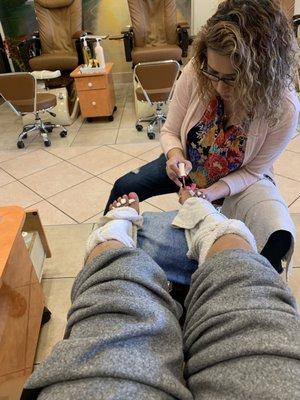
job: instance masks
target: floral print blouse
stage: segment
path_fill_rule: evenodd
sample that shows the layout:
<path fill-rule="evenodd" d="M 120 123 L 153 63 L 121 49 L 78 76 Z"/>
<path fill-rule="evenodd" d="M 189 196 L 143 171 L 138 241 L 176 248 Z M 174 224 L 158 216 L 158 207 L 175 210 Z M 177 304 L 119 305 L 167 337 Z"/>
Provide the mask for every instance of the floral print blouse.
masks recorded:
<path fill-rule="evenodd" d="M 237 126 L 230 126 L 225 128 L 223 123 L 224 117 L 224 105 L 221 97 L 215 97 L 209 104 L 199 123 L 198 123 L 188 132 L 187 139 L 187 151 L 188 157 L 192 164 L 192 170 L 189 175 L 190 179 L 200 188 L 206 188 L 210 186 L 221 178 L 236 170 L 241 167 L 244 159 L 247 137 L 246 132 L 247 128 L 245 124 Z"/>

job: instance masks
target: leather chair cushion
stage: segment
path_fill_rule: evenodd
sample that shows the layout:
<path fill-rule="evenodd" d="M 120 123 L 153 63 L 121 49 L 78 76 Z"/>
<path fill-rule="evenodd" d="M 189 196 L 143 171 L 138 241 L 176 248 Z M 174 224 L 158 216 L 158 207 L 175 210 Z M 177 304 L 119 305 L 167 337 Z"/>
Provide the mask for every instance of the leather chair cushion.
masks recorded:
<path fill-rule="evenodd" d="M 149 98 L 151 102 L 166 102 L 169 96 L 171 89 L 172 88 L 167 88 L 165 89 L 159 89 L 159 91 L 155 92 L 154 90 L 150 92 L 147 92 Z M 143 91 L 141 87 L 138 87 L 135 92 L 136 92 L 136 96 L 139 101 L 147 101 L 146 97 L 144 95 Z"/>
<path fill-rule="evenodd" d="M 173 60 L 180 61 L 182 56 L 182 51 L 180 47 L 176 45 L 165 45 L 157 47 L 135 47 L 132 51 L 131 56 L 132 54 L 132 59 L 134 66 L 140 62 L 147 62 L 156 61 Z"/>
<path fill-rule="evenodd" d="M 57 103 L 56 96 L 52 94 L 44 93 L 37 93 L 36 105 L 37 111 L 55 107 Z M 34 111 L 33 100 L 34 99 L 25 99 L 23 100 L 15 100 L 12 102 L 18 111 L 25 113 L 29 113 Z"/>
<path fill-rule="evenodd" d="M 44 54 L 40 56 L 35 57 L 29 60 L 30 67 L 33 71 L 48 70 L 52 70 L 70 71 L 75 69 L 78 65 L 78 58 L 76 54 L 71 54 L 55 53 L 53 54 Z"/>

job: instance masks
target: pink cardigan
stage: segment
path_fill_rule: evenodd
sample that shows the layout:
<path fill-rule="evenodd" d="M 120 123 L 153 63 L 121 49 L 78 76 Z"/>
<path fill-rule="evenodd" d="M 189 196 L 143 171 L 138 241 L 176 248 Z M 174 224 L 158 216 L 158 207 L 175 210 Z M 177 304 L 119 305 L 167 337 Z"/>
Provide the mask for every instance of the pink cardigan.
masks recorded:
<path fill-rule="evenodd" d="M 248 134 L 244 160 L 242 167 L 221 179 L 230 187 L 230 196 L 241 192 L 254 183 L 263 178 L 264 173 L 272 176 L 272 168 L 274 163 L 288 144 L 295 133 L 298 124 L 299 104 L 298 98 L 294 90 L 292 91 L 287 91 L 283 106 L 283 116 L 277 125 L 270 127 L 265 119 L 256 119 L 251 123 Z M 206 109 L 206 105 L 199 99 L 197 91 L 196 74 L 193 65 L 192 59 L 185 67 L 177 83 L 169 109 L 167 119 L 161 131 L 160 142 L 164 152 L 166 154 L 173 148 L 181 148 L 186 155 L 186 137 L 189 131 L 200 119 Z"/>

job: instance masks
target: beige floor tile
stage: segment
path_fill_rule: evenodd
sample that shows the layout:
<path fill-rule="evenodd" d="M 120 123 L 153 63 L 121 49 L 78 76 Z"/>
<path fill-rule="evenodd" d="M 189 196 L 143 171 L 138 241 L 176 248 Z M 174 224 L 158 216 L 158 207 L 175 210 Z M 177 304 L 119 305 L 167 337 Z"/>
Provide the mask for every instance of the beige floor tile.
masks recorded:
<path fill-rule="evenodd" d="M 133 127 L 131 128 L 120 128 L 118 134 L 116 144 L 123 143 L 138 143 L 147 142 L 151 139 L 148 139 L 146 130 L 139 132 Z M 154 140 L 158 142 L 158 138 Z"/>
<path fill-rule="evenodd" d="M 36 151 L 36 149 L 30 148 L 19 149 L 15 148 L 14 150 L 0 151 L 0 163 L 9 160 L 14 159 L 21 156 L 25 155 L 31 152 Z"/>
<path fill-rule="evenodd" d="M 288 282 L 289 287 L 290 287 L 295 298 L 296 298 L 298 309 L 300 309 L 300 268 L 295 268 L 292 273 L 289 277 Z"/>
<path fill-rule="evenodd" d="M 19 179 L 32 174 L 41 170 L 50 167 L 62 161 L 53 155 L 43 150 L 38 150 L 27 154 L 13 160 L 9 160 L 4 162 L 0 164 L 0 167 L 13 176 Z"/>
<path fill-rule="evenodd" d="M 12 176 L 8 174 L 3 170 L 0 167 L 0 186 L 2 186 L 14 181 L 15 180 Z"/>
<path fill-rule="evenodd" d="M 43 278 L 53 278 L 76 277 L 79 272 L 82 268 L 84 259 L 86 241 L 90 232 L 92 231 L 93 223 L 89 224 L 68 225 L 52 226 L 48 226 L 45 230 L 51 251 L 52 257 L 45 260 L 43 274 Z"/>
<path fill-rule="evenodd" d="M 144 201 L 140 203 L 140 209 L 141 213 L 148 212 L 162 212 L 162 210 L 156 207 L 145 201 Z"/>
<path fill-rule="evenodd" d="M 50 353 L 54 345 L 63 338 L 67 318 L 67 314 L 71 304 L 70 297 L 71 289 L 75 278 L 63 278 L 61 279 L 43 279 L 42 282 L 43 290 L 45 295 L 46 305 L 52 313 L 51 319 L 41 329 L 35 360 L 35 363 L 39 363 L 45 359 Z"/>
<path fill-rule="evenodd" d="M 129 172 L 138 170 L 141 166 L 145 164 L 145 162 L 141 160 L 134 158 L 122 164 L 99 175 L 100 178 L 112 184 L 120 177 L 124 175 Z"/>
<path fill-rule="evenodd" d="M 169 194 L 157 196 L 151 198 L 147 200 L 147 203 L 156 207 L 164 211 L 169 211 L 178 210 L 180 206 L 179 202 L 178 201 L 178 195 L 175 193 L 171 193 L 173 194 Z"/>
<path fill-rule="evenodd" d="M 284 177 L 277 175 L 275 177 L 276 183 L 278 187 L 280 192 L 288 206 L 296 200 L 300 195 L 300 182 Z"/>
<path fill-rule="evenodd" d="M 108 128 L 104 130 L 104 129 L 99 130 L 96 126 L 89 128 L 81 128 L 78 133 L 73 143 L 74 146 L 100 146 L 110 144 L 114 144 L 116 141 L 118 130 L 117 128 L 111 129 Z"/>
<path fill-rule="evenodd" d="M 300 213 L 300 196 L 289 208 L 290 213 L 295 214 L 296 214 Z"/>
<path fill-rule="evenodd" d="M 77 146 L 73 145 L 75 146 L 62 148 L 50 147 L 46 149 L 49 152 L 62 159 L 67 160 L 69 159 L 88 152 L 97 148 L 97 146 Z"/>
<path fill-rule="evenodd" d="M 133 157 L 117 151 L 108 147 L 104 146 L 105 147 L 98 148 L 87 153 L 73 158 L 68 161 L 73 164 L 93 174 L 97 175 L 110 169 L 122 163 L 127 161 Z"/>
<path fill-rule="evenodd" d="M 43 199 L 19 182 L 15 181 L 4 186 L 0 187 L 0 206 L 17 205 L 25 208 L 30 206 L 33 204 L 40 202 Z"/>
<path fill-rule="evenodd" d="M 298 134 L 290 143 L 287 147 L 287 150 L 298 153 L 300 153 L 300 135 Z"/>
<path fill-rule="evenodd" d="M 300 213 L 296 214 L 291 214 L 293 221 L 296 227 L 296 240 L 294 256 L 294 266 L 298 268 L 300 268 Z"/>
<path fill-rule="evenodd" d="M 299 154 L 286 150 L 280 157 L 276 162 L 274 167 L 275 171 L 276 174 L 300 181 L 300 154 Z"/>
<path fill-rule="evenodd" d="M 20 180 L 22 183 L 37 193 L 44 198 L 47 198 L 67 189 L 84 181 L 88 179 L 93 177 L 92 175 L 65 161 L 61 161 L 60 163 L 52 167 L 48 168 L 26 177 Z"/>
<path fill-rule="evenodd" d="M 29 207 L 26 209 L 36 209 L 38 210 L 41 221 L 44 226 L 49 225 L 75 224 L 77 224 L 77 222 L 72 219 L 57 208 L 55 207 L 51 204 L 44 200 Z"/>
<path fill-rule="evenodd" d="M 107 201 L 112 185 L 109 184 L 100 179 L 95 177 L 76 186 L 60 193 L 48 199 L 49 202 L 78 222 L 81 223 L 85 221 L 103 210 Z"/>
<path fill-rule="evenodd" d="M 140 155 L 139 156 L 141 159 L 149 162 L 158 158 L 163 152 L 160 146 L 158 146 L 151 150 Z"/>
<path fill-rule="evenodd" d="M 103 212 L 99 212 L 101 213 L 98 213 L 85 221 L 84 220 L 84 224 L 96 224 L 98 223 L 100 218 L 103 216 Z"/>
<path fill-rule="evenodd" d="M 147 141 L 149 142 L 139 143 L 129 143 L 123 144 L 109 145 L 109 147 L 115 148 L 114 149 L 136 157 L 157 147 L 161 145 L 156 141 Z"/>

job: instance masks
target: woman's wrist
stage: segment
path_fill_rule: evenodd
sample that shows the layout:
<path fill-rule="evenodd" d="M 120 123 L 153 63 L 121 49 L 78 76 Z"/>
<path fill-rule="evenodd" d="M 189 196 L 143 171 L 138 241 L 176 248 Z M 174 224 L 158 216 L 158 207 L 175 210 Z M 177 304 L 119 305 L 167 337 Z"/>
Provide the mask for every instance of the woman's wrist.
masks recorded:
<path fill-rule="evenodd" d="M 206 189 L 203 190 L 203 192 L 207 197 L 207 199 L 211 202 L 227 197 L 230 195 L 230 191 L 229 187 L 226 183 L 222 181 L 218 181 Z"/>
<path fill-rule="evenodd" d="M 178 148 L 171 148 L 173 149 L 169 150 L 166 156 L 167 156 L 167 159 L 169 159 L 175 156 L 179 156 L 182 157 L 184 156 L 183 153 L 182 149 Z"/>

